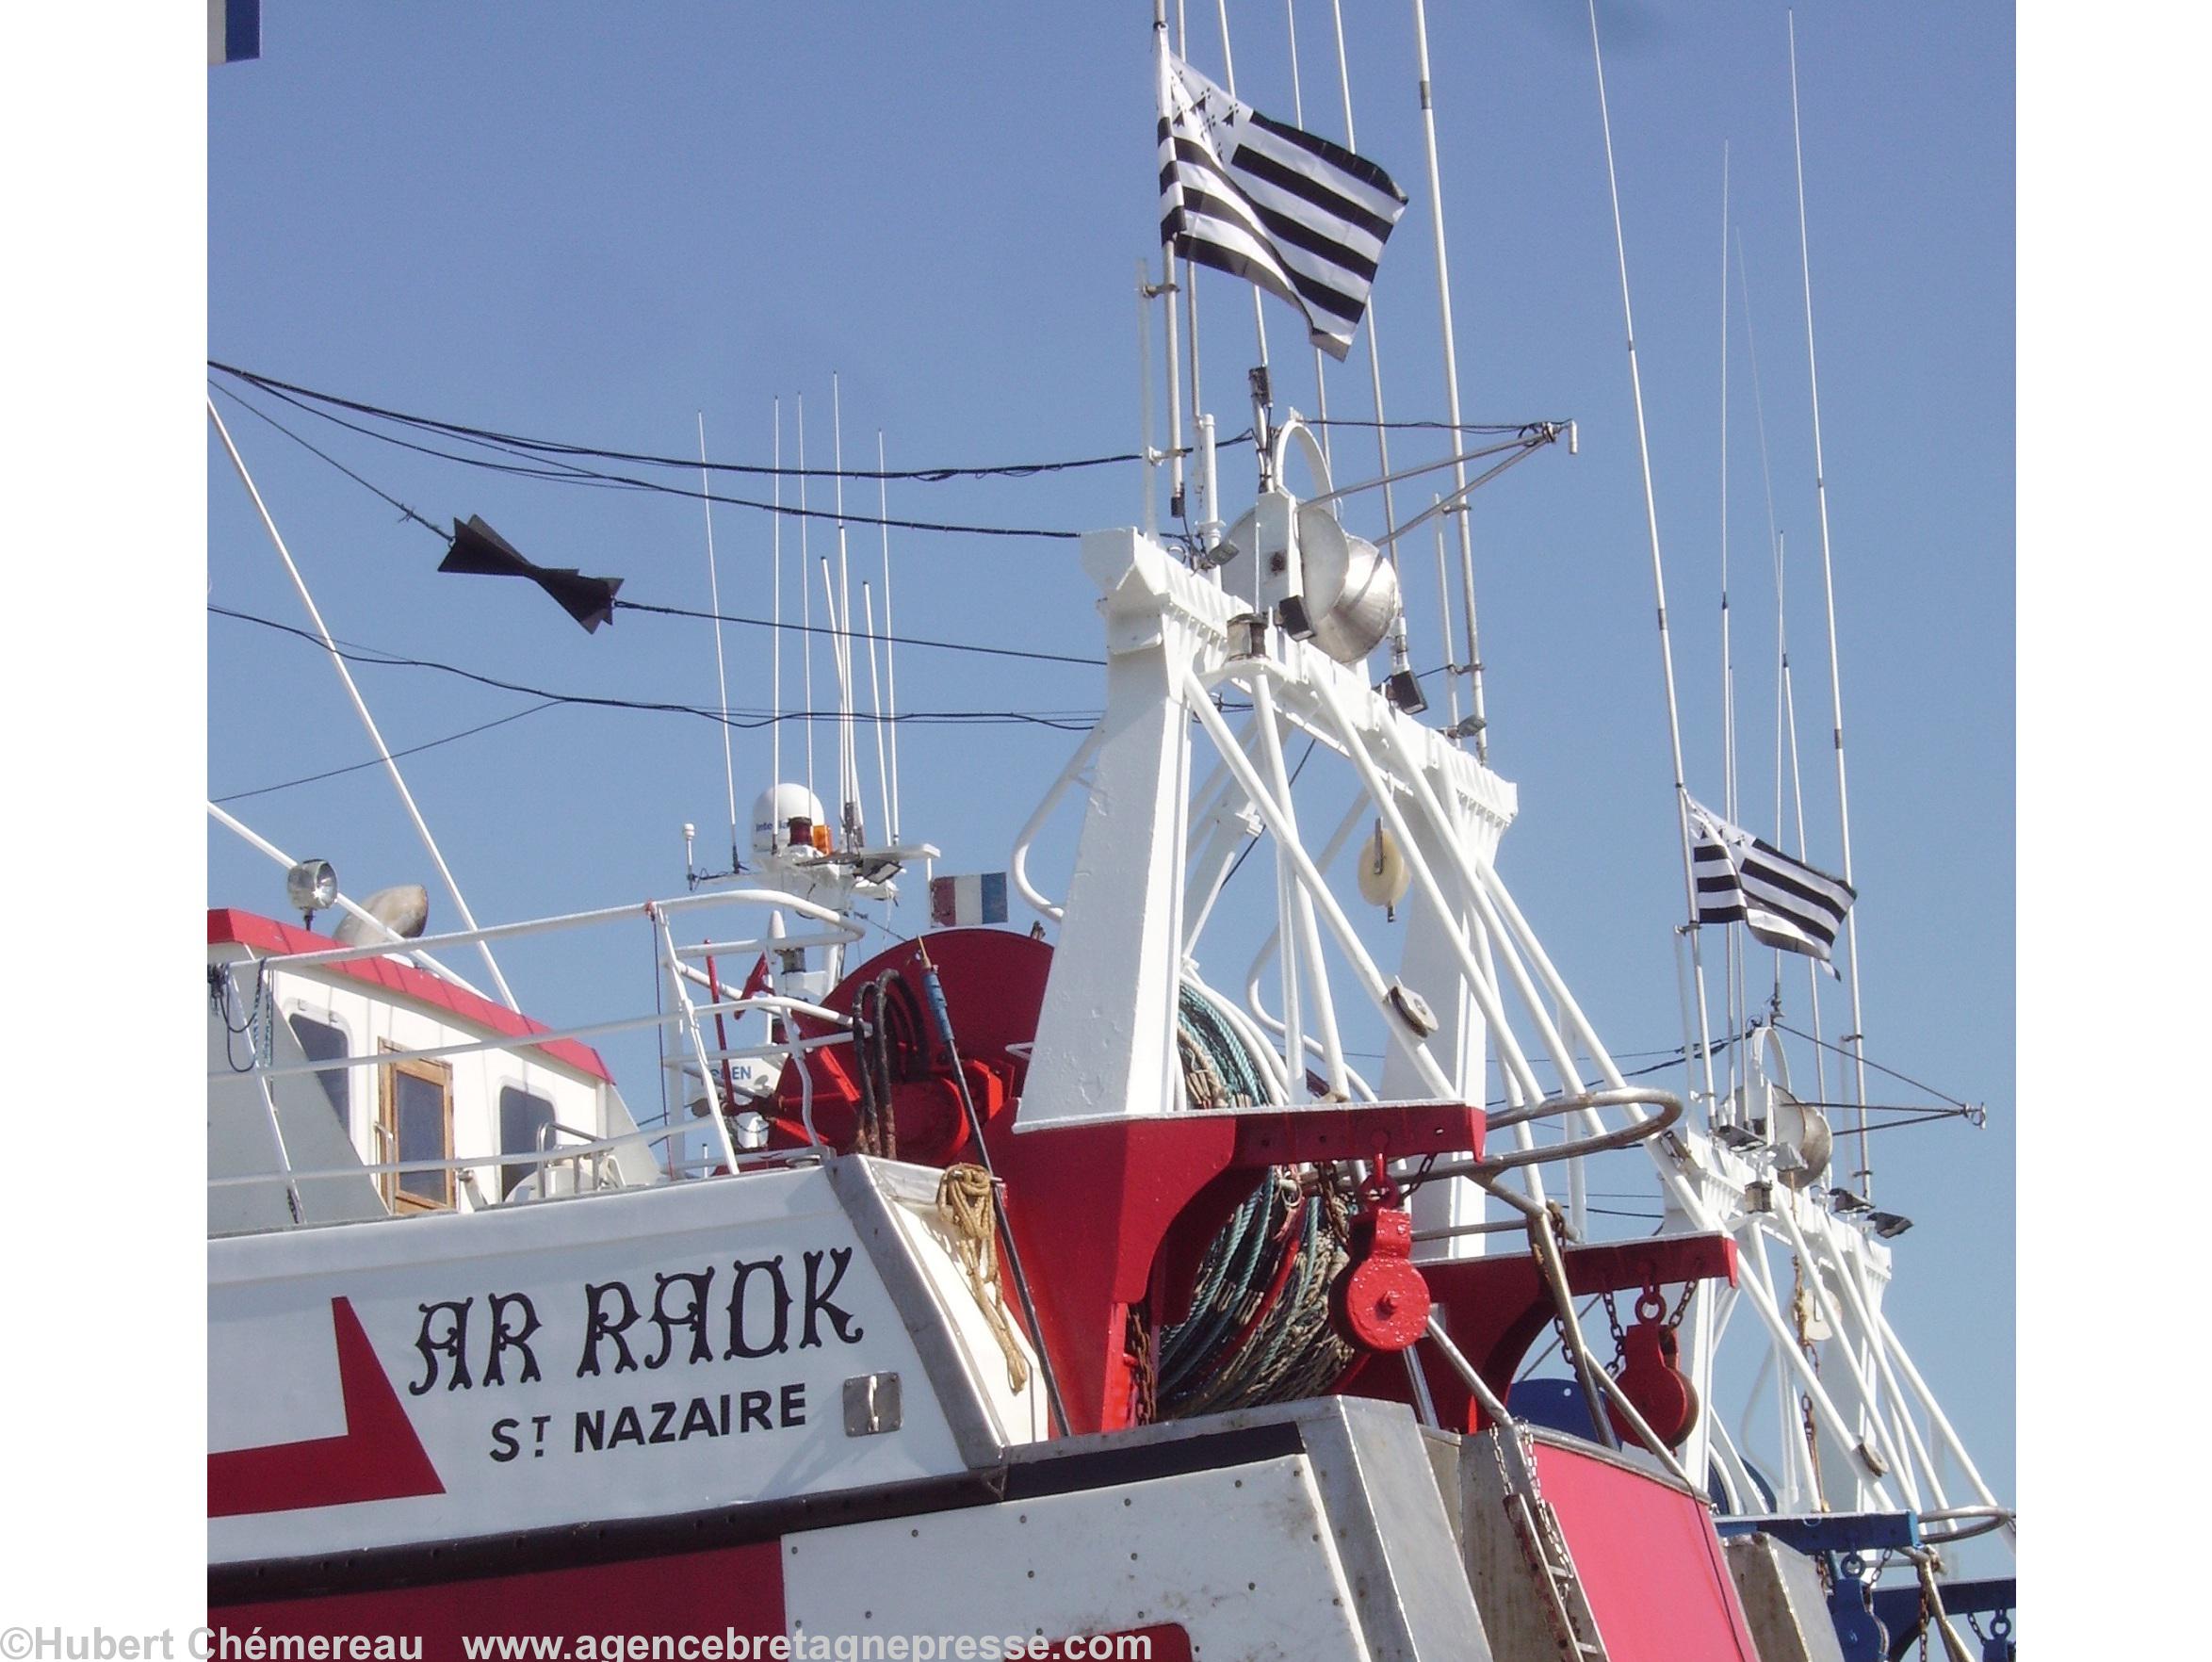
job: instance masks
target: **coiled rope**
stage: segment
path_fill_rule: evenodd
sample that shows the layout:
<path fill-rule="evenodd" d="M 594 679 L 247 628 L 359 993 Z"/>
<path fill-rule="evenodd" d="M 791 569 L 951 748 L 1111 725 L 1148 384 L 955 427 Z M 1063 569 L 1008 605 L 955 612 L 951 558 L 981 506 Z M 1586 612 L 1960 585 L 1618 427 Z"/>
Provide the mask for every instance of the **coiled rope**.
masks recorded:
<path fill-rule="evenodd" d="M 1332 1166 L 1275 1168 L 1266 1174 L 1209 1246 L 1200 1264 L 1187 1319 L 1161 1329 L 1155 1403 L 1155 1416 L 1163 1420 L 1307 1397 L 1326 1390 L 1356 1358 L 1357 1348 L 1338 1335 L 1329 1318 L 1329 1288 L 1347 1262 L 1347 1220 Z M 1177 1040 L 1190 1104 L 1195 1109 L 1257 1105 L 1268 1098 L 1256 1059 L 1209 996 L 1187 985 L 1180 989 Z"/>

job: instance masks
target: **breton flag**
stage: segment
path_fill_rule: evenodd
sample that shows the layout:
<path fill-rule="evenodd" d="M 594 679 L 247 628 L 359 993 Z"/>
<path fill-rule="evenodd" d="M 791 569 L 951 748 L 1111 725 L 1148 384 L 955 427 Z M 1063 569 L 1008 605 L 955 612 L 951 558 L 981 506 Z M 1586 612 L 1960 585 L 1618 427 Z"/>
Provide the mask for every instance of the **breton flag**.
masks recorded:
<path fill-rule="evenodd" d="M 229 62 L 257 59 L 260 54 L 260 0 L 208 0 L 208 64 L 212 66 Z"/>
<path fill-rule="evenodd" d="M 1699 924 L 1743 921 L 1759 942 L 1829 962 L 1836 935 L 1856 895 L 1848 885 L 1787 855 L 1762 839 L 1688 800 Z"/>
<path fill-rule="evenodd" d="M 1312 343 L 1342 362 L 1363 315 L 1384 243 L 1407 204 L 1407 197 L 1382 169 L 1328 140 L 1278 122 L 1238 101 L 1162 46 L 1159 127 L 1163 239 L 1183 257 L 1254 282 L 1301 309 Z"/>

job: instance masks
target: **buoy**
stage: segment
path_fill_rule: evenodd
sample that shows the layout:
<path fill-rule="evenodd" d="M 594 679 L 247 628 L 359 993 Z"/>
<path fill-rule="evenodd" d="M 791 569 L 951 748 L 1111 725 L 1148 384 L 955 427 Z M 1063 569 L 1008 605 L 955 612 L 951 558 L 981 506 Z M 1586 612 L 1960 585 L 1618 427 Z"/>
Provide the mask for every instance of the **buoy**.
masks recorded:
<path fill-rule="evenodd" d="M 1410 885 L 1410 871 L 1396 839 L 1380 823 L 1358 851 L 1358 886 L 1362 898 L 1372 904 L 1392 909 L 1402 901 Z"/>

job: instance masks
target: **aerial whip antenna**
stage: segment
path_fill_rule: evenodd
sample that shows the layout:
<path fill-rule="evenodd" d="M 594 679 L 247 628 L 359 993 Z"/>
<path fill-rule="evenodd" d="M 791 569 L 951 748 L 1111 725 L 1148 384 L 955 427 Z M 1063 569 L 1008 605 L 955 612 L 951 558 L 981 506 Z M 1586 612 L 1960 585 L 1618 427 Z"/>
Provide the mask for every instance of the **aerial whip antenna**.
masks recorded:
<path fill-rule="evenodd" d="M 712 496 L 704 432 L 703 410 L 694 412 L 697 425 L 709 582 L 710 611 L 716 615 L 713 627 L 722 741 L 725 767 L 731 873 L 740 872 L 738 826 L 722 620 L 719 600 L 718 574 L 712 530 Z"/>
<path fill-rule="evenodd" d="M 1595 1 L 1587 0 L 1622 293 L 1624 320 L 1656 602 L 1687 914 L 1683 931 L 1688 937 L 1696 1006 L 1696 1035 L 1684 1056 L 1685 1067 L 1701 1058 L 1708 1117 L 1714 1107 L 1714 1085 L 1696 883 L 1694 878 L 1679 708 L 1667 614 L 1663 565 L 1640 375 L 1635 352 L 1627 263 Z"/>
<path fill-rule="evenodd" d="M 407 813 L 453 901 L 465 932 L 480 929 L 341 655 L 246 465 L 210 397 L 206 401 L 207 412 L 306 611 L 354 708 L 380 756 Z M 501 1001 L 512 1011 L 519 1007 L 485 941 L 477 943 Z"/>
<path fill-rule="evenodd" d="M 1816 499 L 1818 504 L 1831 691 L 1831 705 L 1844 884 L 1854 888 L 1831 553 L 1822 449 L 1814 330 L 1793 8 L 1788 14 L 1793 126 L 1815 468 Z M 1860 1168 L 1863 1198 L 1873 1199 L 1871 1164 L 1867 1140 L 1865 1064 L 1854 907 L 1845 915 L 1846 948 L 1850 962 L 1851 1032 L 1844 1037 L 1854 1057 Z"/>

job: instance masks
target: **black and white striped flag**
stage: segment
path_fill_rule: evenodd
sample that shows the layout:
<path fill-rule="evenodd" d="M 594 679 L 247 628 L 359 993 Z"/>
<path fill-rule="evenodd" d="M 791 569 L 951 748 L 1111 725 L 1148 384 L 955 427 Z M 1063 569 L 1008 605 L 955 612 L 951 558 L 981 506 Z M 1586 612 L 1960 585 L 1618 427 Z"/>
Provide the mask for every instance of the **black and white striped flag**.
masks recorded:
<path fill-rule="evenodd" d="M 1228 94 L 1162 46 L 1159 127 L 1163 240 L 1187 258 L 1256 283 L 1302 310 L 1312 343 L 1342 362 L 1366 308 L 1383 245 L 1407 203 L 1405 195 L 1382 169 L 1335 143 L 1269 119 Z"/>
<path fill-rule="evenodd" d="M 1716 816 L 1691 799 L 1687 804 L 1693 844 L 1693 870 L 1700 924 L 1743 921 L 1756 939 L 1768 945 L 1830 962 L 1834 940 L 1856 894 L 1850 886 L 1781 853 L 1767 842 Z"/>

